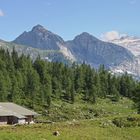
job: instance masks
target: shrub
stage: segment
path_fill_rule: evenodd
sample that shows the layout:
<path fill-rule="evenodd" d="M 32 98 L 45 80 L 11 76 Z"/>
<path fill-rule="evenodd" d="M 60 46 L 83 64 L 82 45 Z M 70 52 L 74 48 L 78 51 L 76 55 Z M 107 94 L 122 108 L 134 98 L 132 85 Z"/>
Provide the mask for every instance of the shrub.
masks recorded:
<path fill-rule="evenodd" d="M 113 121 L 112 121 L 114 125 L 116 125 L 118 127 L 133 127 L 140 126 L 140 117 L 138 116 L 139 117 L 134 116 L 136 117 L 121 117 L 113 119 Z"/>

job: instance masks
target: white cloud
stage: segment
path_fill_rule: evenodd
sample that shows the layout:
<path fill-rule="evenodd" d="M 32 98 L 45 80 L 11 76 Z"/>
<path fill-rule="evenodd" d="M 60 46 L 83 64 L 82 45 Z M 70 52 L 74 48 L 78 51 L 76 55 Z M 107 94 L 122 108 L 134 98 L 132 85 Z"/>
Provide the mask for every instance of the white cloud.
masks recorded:
<path fill-rule="evenodd" d="M 4 16 L 4 14 L 2 10 L 0 8 L 0 17 Z"/>
<path fill-rule="evenodd" d="M 120 39 L 121 37 L 128 36 L 126 34 L 122 34 L 117 31 L 113 30 L 115 31 L 110 31 L 105 33 L 101 35 L 101 39 L 105 41 L 111 41 L 116 39 Z"/>

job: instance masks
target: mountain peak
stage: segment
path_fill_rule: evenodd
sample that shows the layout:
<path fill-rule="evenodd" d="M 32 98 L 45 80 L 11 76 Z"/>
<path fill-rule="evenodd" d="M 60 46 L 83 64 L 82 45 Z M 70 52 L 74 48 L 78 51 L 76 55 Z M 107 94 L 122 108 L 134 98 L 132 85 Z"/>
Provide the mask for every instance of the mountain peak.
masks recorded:
<path fill-rule="evenodd" d="M 41 25 L 39 24 L 35 26 L 32 28 L 32 31 L 48 31 L 45 29 L 46 28 Z"/>
<path fill-rule="evenodd" d="M 24 45 L 34 47 L 32 48 L 37 48 L 47 50 L 59 50 L 60 48 L 58 44 L 58 43 L 60 44 L 64 44 L 64 43 L 63 39 L 59 36 L 46 29 L 41 25 L 37 24 L 39 25 L 34 26 L 31 31 L 26 32 L 26 31 L 23 33 L 13 41 L 15 43 Z"/>
<path fill-rule="evenodd" d="M 79 35 L 89 36 L 91 35 L 87 32 L 83 32 Z"/>
<path fill-rule="evenodd" d="M 83 37 L 81 36 L 88 37 L 95 37 L 87 32 L 83 32 L 78 36 L 80 36 Z"/>
<path fill-rule="evenodd" d="M 74 40 L 81 40 L 88 41 L 86 40 L 98 41 L 100 39 L 98 39 L 92 35 L 87 32 L 84 32 L 80 34 L 81 35 L 76 36 Z"/>

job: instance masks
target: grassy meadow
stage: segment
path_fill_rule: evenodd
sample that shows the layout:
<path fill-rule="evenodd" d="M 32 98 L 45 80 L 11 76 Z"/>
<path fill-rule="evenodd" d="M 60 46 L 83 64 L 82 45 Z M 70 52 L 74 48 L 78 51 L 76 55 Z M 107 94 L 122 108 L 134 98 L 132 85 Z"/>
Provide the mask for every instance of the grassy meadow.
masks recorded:
<path fill-rule="evenodd" d="M 99 99 L 95 105 L 80 102 L 74 105 L 67 103 L 63 103 L 54 101 L 52 108 L 49 111 L 51 116 L 41 117 L 37 119 L 45 119 L 53 121 L 52 123 L 40 123 L 31 125 L 19 126 L 0 126 L 0 140 L 140 140 L 140 116 L 136 113 L 133 102 L 123 97 L 119 102 L 113 102 L 108 99 Z M 59 131 L 60 135 L 58 136 L 54 136 L 53 133 L 55 131 Z M 59 122 L 54 122 L 57 118 Z"/>

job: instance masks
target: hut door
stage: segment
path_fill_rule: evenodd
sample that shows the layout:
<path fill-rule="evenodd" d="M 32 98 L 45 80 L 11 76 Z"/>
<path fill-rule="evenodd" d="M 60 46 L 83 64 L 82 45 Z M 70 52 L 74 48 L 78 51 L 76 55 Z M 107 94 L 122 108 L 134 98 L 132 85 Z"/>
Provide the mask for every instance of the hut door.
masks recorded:
<path fill-rule="evenodd" d="M 13 124 L 13 117 L 12 116 L 8 116 L 7 124 Z"/>

